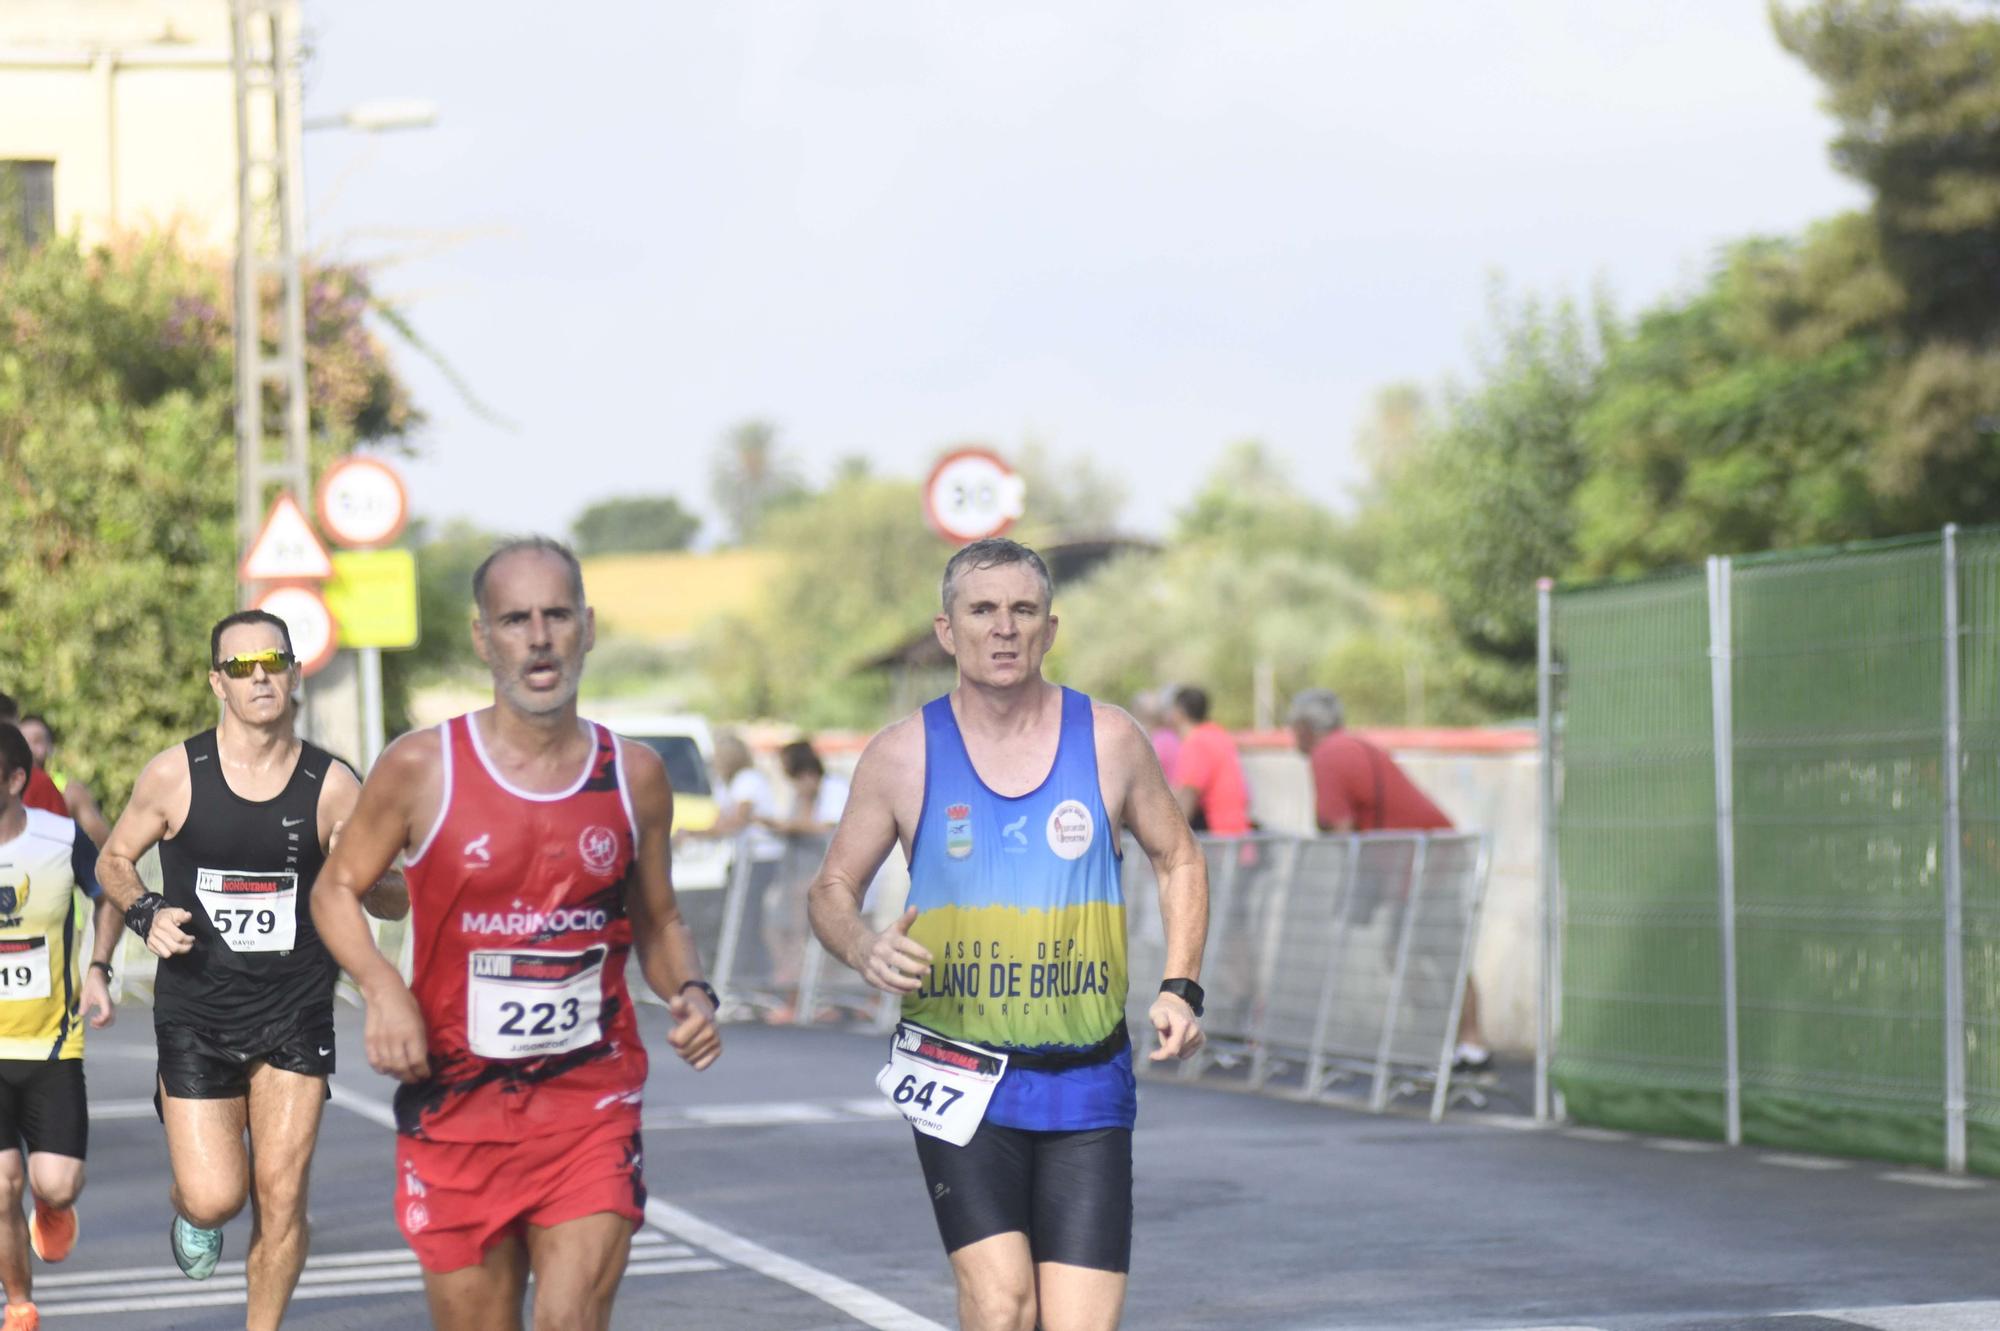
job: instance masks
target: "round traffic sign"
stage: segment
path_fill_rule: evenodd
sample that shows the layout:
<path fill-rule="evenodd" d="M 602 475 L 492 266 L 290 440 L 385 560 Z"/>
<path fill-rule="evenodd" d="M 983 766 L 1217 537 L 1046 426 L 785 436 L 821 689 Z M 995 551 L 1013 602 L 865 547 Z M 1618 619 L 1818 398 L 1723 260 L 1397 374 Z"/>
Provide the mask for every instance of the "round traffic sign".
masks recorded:
<path fill-rule="evenodd" d="M 374 548 L 393 542 L 405 526 L 408 514 L 407 494 L 400 475 L 387 462 L 372 456 L 348 455 L 331 466 L 322 478 L 317 495 L 317 510 L 322 526 L 337 543 L 350 548 Z"/>
<path fill-rule="evenodd" d="M 945 539 L 964 544 L 1004 534 L 1023 513 L 1025 484 L 997 453 L 982 447 L 965 447 L 946 454 L 933 469 L 924 487 L 925 517 L 933 529 Z"/>
<path fill-rule="evenodd" d="M 311 676 L 326 666 L 334 656 L 337 645 L 337 626 L 319 591 L 311 586 L 283 585 L 267 590 L 257 601 L 254 608 L 275 615 L 286 624 L 302 676 Z"/>

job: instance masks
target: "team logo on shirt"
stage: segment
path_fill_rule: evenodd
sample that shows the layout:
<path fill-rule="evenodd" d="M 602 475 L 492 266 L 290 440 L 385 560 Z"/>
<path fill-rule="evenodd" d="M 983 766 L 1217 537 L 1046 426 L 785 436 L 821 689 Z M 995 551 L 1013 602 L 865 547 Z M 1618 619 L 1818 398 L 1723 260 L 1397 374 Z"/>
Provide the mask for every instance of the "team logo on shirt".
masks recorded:
<path fill-rule="evenodd" d="M 1052 812 L 1045 827 L 1048 846 L 1059 857 L 1066 860 L 1077 860 L 1090 848 L 1094 835 L 1094 820 L 1089 809 L 1078 800 L 1063 800 Z"/>
<path fill-rule="evenodd" d="M 946 810 L 946 852 L 952 858 L 967 858 L 972 854 L 973 843 L 970 805 L 961 803 L 948 806 Z"/>
<path fill-rule="evenodd" d="M 489 847 L 491 832 L 482 834 L 466 843 L 463 850 L 466 869 L 489 867 L 492 861 L 492 856 Z"/>
<path fill-rule="evenodd" d="M 18 885 L 0 886 L 0 916 L 15 917 L 23 914 L 29 898 L 30 878 L 24 871 Z M 11 925 L 19 921 L 11 918 L 6 922 Z"/>
<path fill-rule="evenodd" d="M 618 853 L 617 835 L 610 829 L 596 824 L 585 828 L 579 837 L 578 848 L 585 867 L 591 872 L 597 874 L 609 874 L 616 864 Z"/>
<path fill-rule="evenodd" d="M 1029 816 L 1024 814 L 1002 827 L 1003 849 L 1010 853 L 1021 853 L 1027 849 L 1028 841 L 1024 829 Z"/>

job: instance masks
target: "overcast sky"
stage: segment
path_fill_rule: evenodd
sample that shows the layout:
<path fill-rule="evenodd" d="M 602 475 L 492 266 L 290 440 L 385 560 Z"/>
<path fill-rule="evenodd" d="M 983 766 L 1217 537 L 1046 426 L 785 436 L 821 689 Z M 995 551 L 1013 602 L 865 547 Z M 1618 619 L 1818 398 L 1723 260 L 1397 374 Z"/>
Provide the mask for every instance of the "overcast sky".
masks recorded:
<path fill-rule="evenodd" d="M 417 512 L 562 533 L 583 504 L 608 495 L 671 492 L 706 512 L 714 442 L 736 421 L 764 416 L 815 480 L 850 453 L 914 477 L 949 443 L 1043 440 L 1057 457 L 1090 457 L 1129 483 L 1128 526 L 1159 532 L 1229 441 L 1263 438 L 1316 497 L 1339 503 L 1356 474 L 1351 442 L 1377 388 L 1464 372 L 1495 273 L 1519 293 L 1581 292 L 1601 280 L 1627 311 L 1696 280 L 1722 241 L 1791 230 L 1864 197 L 1829 167 L 1817 86 L 1773 41 L 1762 0 L 1394 0 L 1089 0 L 696 0 L 577 7 L 311 0 L 310 114 L 385 95 L 427 97 L 442 108 L 439 128 L 395 135 L 310 134 L 307 144 L 312 245 L 344 259 L 398 258 L 379 281 L 505 424 L 489 423 L 407 350 L 398 361 L 432 420 L 409 472 Z"/>

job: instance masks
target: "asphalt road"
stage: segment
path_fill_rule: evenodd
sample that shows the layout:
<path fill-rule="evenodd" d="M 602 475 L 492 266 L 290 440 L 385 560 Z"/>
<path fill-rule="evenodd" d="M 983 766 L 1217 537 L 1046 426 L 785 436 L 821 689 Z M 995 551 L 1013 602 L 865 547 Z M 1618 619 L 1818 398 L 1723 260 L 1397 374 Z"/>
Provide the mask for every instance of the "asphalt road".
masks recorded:
<path fill-rule="evenodd" d="M 1538 1130 L 1508 1113 L 1454 1113 L 1442 1124 L 1155 1079 L 1142 1084 L 1135 1255 L 1127 1328 L 1321 1329 L 1696 1331 L 1873 1327 L 1885 1331 L 2000 1329 L 2000 1186 L 1883 1166 L 1574 1130 Z M 615 1327 L 717 1331 L 921 1331 L 955 1325 L 950 1275 L 936 1238 L 907 1132 L 872 1096 L 882 1037 L 842 1031 L 730 1026 L 723 1062 L 699 1077 L 669 1057 L 656 1057 L 647 1118 L 648 1179 L 655 1200 L 619 1301 Z M 90 1036 L 92 1142 L 80 1248 L 60 1268 L 37 1267 L 35 1295 L 46 1319 L 111 1330 L 242 1326 L 240 1264 L 199 1285 L 181 1278 L 168 1257 L 165 1144 L 150 1107 L 151 1014 L 128 1006 L 116 1028 Z M 313 1257 L 287 1326 L 381 1330 L 427 1326 L 417 1273 L 390 1216 L 392 1134 L 382 1120 L 390 1089 L 361 1059 L 358 1014 L 342 1010 L 341 1073 L 312 1172 Z M 229 1225 L 224 1258 L 241 1261 L 250 1230 L 247 1215 Z M 664 1015 L 647 1007 L 642 1020 L 660 1049 Z"/>

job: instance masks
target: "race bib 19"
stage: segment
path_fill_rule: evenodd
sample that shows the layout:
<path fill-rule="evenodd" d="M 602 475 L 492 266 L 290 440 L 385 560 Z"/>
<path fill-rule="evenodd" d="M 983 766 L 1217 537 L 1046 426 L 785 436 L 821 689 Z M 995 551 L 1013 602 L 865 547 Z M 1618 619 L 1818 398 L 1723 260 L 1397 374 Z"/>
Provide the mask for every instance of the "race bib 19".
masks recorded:
<path fill-rule="evenodd" d="M 471 1052 L 486 1059 L 522 1059 L 564 1053 L 599 1041 L 603 963 L 608 949 L 599 945 L 577 953 L 521 949 L 473 951 L 469 958 L 467 1032 Z"/>
<path fill-rule="evenodd" d="M 51 982 L 48 944 L 45 936 L 21 939 L 0 939 L 0 1001 L 46 999 L 51 993 Z"/>
<path fill-rule="evenodd" d="M 289 952 L 295 945 L 297 918 L 297 874 L 288 871 L 278 872 L 233 871 L 203 868 L 197 873 L 196 894 L 218 936 L 234 953 Z"/>
<path fill-rule="evenodd" d="M 909 1022 L 900 1022 L 895 1032 L 888 1064 L 877 1074 L 877 1087 L 918 1131 L 959 1146 L 965 1145 L 977 1129 L 1007 1064 L 1007 1055 L 945 1037 Z"/>

